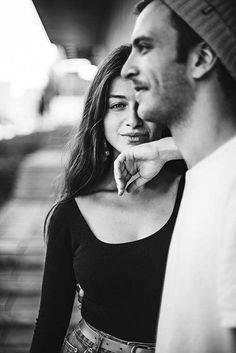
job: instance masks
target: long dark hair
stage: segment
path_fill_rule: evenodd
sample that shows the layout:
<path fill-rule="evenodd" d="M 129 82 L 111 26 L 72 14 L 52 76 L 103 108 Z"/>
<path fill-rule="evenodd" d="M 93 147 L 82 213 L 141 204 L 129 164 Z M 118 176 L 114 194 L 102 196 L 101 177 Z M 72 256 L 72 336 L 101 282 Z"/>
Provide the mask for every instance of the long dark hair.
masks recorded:
<path fill-rule="evenodd" d="M 131 51 L 131 47 L 127 45 L 122 45 L 109 54 L 101 64 L 92 82 L 86 98 L 84 109 L 81 122 L 75 132 L 71 145 L 71 151 L 69 160 L 65 170 L 60 198 L 65 199 L 76 196 L 89 194 L 105 175 L 112 163 L 112 148 L 106 141 L 104 134 L 104 128 L 103 123 L 108 107 L 108 96 L 111 83 L 114 79 L 120 75 L 121 70 Z M 108 158 L 106 151 L 108 147 L 110 153 Z"/>
<path fill-rule="evenodd" d="M 44 225 L 44 235 L 47 236 L 48 223 L 53 210 L 61 203 L 80 195 L 87 195 L 94 191 L 96 187 L 106 174 L 111 166 L 113 160 L 112 156 L 113 152 L 112 148 L 107 142 L 105 138 L 103 121 L 108 109 L 108 96 L 110 87 L 113 80 L 120 75 L 122 67 L 128 58 L 131 51 L 131 46 L 127 45 L 122 45 L 111 52 L 99 66 L 96 74 L 91 84 L 86 98 L 81 122 L 75 127 L 73 136 L 69 146 L 69 157 L 59 188 L 58 196 L 56 202 L 47 215 Z M 107 153 L 108 148 L 109 154 Z"/>

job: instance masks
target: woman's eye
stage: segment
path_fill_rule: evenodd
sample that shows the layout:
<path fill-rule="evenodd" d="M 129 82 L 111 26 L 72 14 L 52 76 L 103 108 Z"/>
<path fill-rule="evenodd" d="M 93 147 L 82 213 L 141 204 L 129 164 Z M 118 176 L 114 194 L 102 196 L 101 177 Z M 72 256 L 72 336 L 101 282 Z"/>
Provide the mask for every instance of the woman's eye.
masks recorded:
<path fill-rule="evenodd" d="M 110 109 L 115 110 L 121 110 L 125 108 L 126 106 L 126 104 L 124 103 L 117 103 L 112 105 L 111 104 Z"/>

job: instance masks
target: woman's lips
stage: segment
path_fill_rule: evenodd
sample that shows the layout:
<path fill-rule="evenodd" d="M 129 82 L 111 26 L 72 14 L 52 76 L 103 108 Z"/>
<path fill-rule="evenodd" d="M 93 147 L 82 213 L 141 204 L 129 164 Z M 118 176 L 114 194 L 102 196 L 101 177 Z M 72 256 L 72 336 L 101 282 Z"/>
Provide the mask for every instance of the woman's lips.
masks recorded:
<path fill-rule="evenodd" d="M 127 133 L 125 134 L 121 134 L 121 136 L 125 137 L 131 145 L 132 144 L 140 144 L 148 141 L 149 139 L 149 135 L 147 134 L 131 133 Z"/>

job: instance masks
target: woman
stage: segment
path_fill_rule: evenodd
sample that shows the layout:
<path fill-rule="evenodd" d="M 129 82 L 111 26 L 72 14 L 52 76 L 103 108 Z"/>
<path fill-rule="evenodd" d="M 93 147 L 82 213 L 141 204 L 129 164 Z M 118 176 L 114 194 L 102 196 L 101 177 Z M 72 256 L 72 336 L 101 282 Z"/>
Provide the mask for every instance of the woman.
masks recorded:
<path fill-rule="evenodd" d="M 112 352 L 138 350 L 142 353 L 148 353 L 154 346 L 157 321 L 168 248 L 183 189 L 183 180 L 176 169 L 166 167 L 138 193 L 124 194 L 122 198 L 117 195 L 115 182 L 113 176 L 113 162 L 117 155 L 128 147 L 162 138 L 165 132 L 162 126 L 142 121 L 136 114 L 137 108 L 133 91 L 130 83 L 120 77 L 120 71 L 130 52 L 130 47 L 122 46 L 109 55 L 99 68 L 90 88 L 85 105 L 82 121 L 78 129 L 65 175 L 61 200 L 54 209 L 50 218 L 48 229 L 48 244 L 42 290 L 41 304 L 30 353 L 63 352 L 95 352 L 104 350 Z M 80 285 L 84 292 L 81 313 L 83 318 L 74 331 L 64 339 L 70 318 L 76 289 Z"/>

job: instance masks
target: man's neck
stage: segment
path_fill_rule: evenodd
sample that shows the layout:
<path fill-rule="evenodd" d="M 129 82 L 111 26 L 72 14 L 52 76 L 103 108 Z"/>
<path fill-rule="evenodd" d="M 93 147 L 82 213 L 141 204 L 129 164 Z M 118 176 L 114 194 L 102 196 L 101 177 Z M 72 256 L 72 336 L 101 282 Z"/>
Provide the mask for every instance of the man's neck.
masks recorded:
<path fill-rule="evenodd" d="M 230 108 L 226 99 L 222 96 L 210 91 L 211 92 L 204 92 L 198 96 L 191 109 L 188 116 L 184 121 L 177 124 L 171 128 L 172 135 L 188 166 L 190 168 L 213 152 L 236 135 L 236 117 Z"/>

